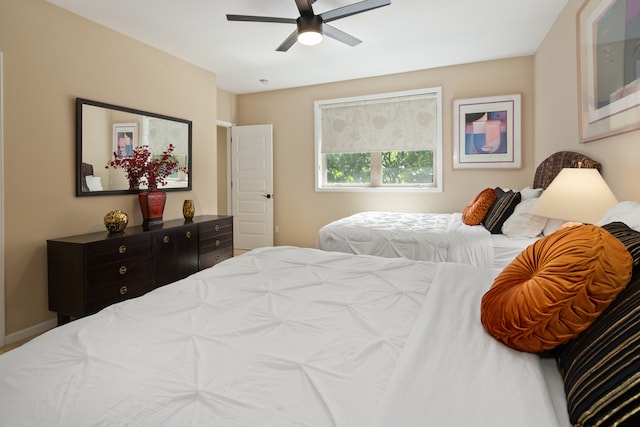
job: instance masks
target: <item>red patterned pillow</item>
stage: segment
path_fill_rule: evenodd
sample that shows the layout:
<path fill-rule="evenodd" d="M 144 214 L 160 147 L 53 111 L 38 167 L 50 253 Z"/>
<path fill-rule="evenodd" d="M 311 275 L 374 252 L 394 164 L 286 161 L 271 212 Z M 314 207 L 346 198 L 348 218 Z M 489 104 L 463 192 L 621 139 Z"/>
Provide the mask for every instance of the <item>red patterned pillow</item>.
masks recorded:
<path fill-rule="evenodd" d="M 462 220 L 464 224 L 471 225 L 479 225 L 485 217 L 498 195 L 496 190 L 492 188 L 486 188 L 477 195 L 462 212 Z"/>
<path fill-rule="evenodd" d="M 592 225 L 582 225 L 562 229 L 537 241 L 522 252 L 498 275 L 489 291 L 483 296 L 481 306 L 481 320 L 485 330 L 497 339 L 515 349 L 528 352 L 538 352 L 551 349 L 570 340 L 588 327 L 625 287 L 631 278 L 632 268 L 632 258 L 625 246 L 618 239 L 602 228 Z"/>

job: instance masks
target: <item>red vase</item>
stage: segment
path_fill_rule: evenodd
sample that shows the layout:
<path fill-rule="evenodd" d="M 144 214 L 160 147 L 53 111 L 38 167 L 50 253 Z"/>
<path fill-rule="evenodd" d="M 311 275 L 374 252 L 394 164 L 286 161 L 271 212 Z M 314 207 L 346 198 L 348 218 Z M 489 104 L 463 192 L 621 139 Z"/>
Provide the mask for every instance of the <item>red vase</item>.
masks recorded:
<path fill-rule="evenodd" d="M 138 194 L 138 198 L 143 218 L 143 227 L 158 225 L 162 224 L 163 222 L 162 218 L 166 200 L 166 193 L 154 187 L 151 188 Z"/>

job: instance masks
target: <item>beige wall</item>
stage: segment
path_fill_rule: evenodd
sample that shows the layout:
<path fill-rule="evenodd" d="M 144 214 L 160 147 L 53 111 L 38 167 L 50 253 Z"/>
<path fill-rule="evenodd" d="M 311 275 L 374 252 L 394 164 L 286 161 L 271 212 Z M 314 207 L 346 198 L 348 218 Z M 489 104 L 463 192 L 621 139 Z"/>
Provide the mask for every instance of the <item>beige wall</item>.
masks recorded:
<path fill-rule="evenodd" d="M 587 143 L 579 143 L 578 94 L 576 35 L 576 15 L 584 0 L 571 0 L 557 20 L 536 54 L 534 64 L 535 86 L 535 159 L 537 163 L 555 151 L 566 150 L 581 152 L 603 163 L 603 176 L 619 200 L 640 200 L 640 169 L 639 165 L 640 156 L 639 131 L 631 132 Z"/>
<path fill-rule="evenodd" d="M 45 322 L 56 316 L 47 309 L 46 239 L 103 230 L 103 216 L 116 207 L 130 214 L 130 224 L 142 223 L 136 196 L 75 197 L 75 125 L 74 104 L 76 96 L 186 119 L 193 120 L 193 192 L 169 192 L 164 218 L 181 218 L 182 201 L 187 198 L 194 199 L 197 213 L 216 213 L 216 170 L 216 127 L 217 108 L 215 75 L 65 11 L 42 0 L 0 0 L 0 50 L 4 54 L 5 192 L 5 228 L 6 266 L 5 285 L 6 307 L 6 331 L 8 335 Z"/>
<path fill-rule="evenodd" d="M 217 119 L 231 124 L 235 123 L 237 119 L 237 104 L 238 96 L 222 89 L 217 89 Z"/>
<path fill-rule="evenodd" d="M 417 212 L 460 212 L 479 191 L 487 187 L 501 186 L 519 189 L 531 183 L 534 171 L 533 120 L 533 56 L 494 61 L 358 80 L 238 96 L 238 124 L 243 125 L 272 123 L 274 135 L 274 220 L 280 231 L 275 237 L 276 244 L 315 247 L 317 233 L 320 227 L 330 221 L 362 210 L 383 210 Z M 441 86 L 443 94 L 443 143 L 444 189 L 443 193 L 337 193 L 315 192 L 314 173 L 314 143 L 313 102 L 317 100 L 414 89 Z M 511 94 L 522 93 L 522 130 L 523 168 L 519 170 L 452 170 L 453 112 L 453 100 L 468 98 Z"/>

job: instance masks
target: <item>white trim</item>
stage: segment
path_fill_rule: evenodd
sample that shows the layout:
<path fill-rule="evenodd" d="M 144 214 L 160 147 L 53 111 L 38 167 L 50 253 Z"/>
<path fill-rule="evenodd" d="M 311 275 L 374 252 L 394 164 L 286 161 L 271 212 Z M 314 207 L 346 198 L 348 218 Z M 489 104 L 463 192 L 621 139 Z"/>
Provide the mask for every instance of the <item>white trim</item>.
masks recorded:
<path fill-rule="evenodd" d="M 230 216 L 232 213 L 232 199 L 231 195 L 232 187 L 232 175 L 231 170 L 232 166 L 231 137 L 231 129 L 236 125 L 233 123 L 221 120 L 217 120 L 217 127 L 223 127 L 227 129 L 226 135 L 227 155 L 227 196 L 227 212 Z"/>
<path fill-rule="evenodd" d="M 3 118 L 4 104 L 3 100 L 4 96 L 3 75 L 3 53 L 0 51 L 0 347 L 5 345 L 6 341 L 5 310 L 5 243 L 4 238 L 5 234 L 4 229 L 4 141 L 3 134 L 4 136 Z"/>
<path fill-rule="evenodd" d="M 25 339 L 31 338 L 56 327 L 57 327 L 57 318 L 56 318 L 41 323 L 25 329 L 12 333 L 6 336 L 6 341 L 5 345 L 14 344 L 12 343 L 18 342 Z"/>
<path fill-rule="evenodd" d="M 222 120 L 217 120 L 217 126 L 229 128 L 235 126 L 233 123 Z"/>

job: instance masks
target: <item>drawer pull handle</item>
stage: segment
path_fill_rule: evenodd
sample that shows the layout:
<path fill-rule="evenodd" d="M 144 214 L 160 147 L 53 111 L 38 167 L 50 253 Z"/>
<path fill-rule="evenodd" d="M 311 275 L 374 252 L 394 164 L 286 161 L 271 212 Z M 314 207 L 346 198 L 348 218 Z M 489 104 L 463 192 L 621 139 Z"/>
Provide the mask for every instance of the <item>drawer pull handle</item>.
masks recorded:
<path fill-rule="evenodd" d="M 128 290 L 127 286 L 123 286 L 125 285 L 121 286 L 119 291 L 121 295 L 125 295 L 126 294 Z"/>
<path fill-rule="evenodd" d="M 191 231 L 187 231 L 185 235 L 187 239 L 189 239 L 193 236 L 192 235 Z"/>
<path fill-rule="evenodd" d="M 216 224 L 214 228 L 217 233 L 220 229 L 220 225 L 218 224 Z"/>
<path fill-rule="evenodd" d="M 164 235 L 166 236 L 163 236 L 163 242 L 166 243 L 164 244 L 169 243 L 170 239 L 168 235 Z"/>
<path fill-rule="evenodd" d="M 217 248 L 218 247 L 219 247 L 221 243 L 220 240 L 216 240 L 215 244 Z"/>
<path fill-rule="evenodd" d="M 127 248 L 126 245 L 121 245 L 118 249 L 119 253 L 122 254 L 126 253 Z"/>
<path fill-rule="evenodd" d="M 127 269 L 127 267 L 125 266 L 121 266 L 119 269 L 119 273 L 122 275 L 124 275 L 126 273 Z"/>

